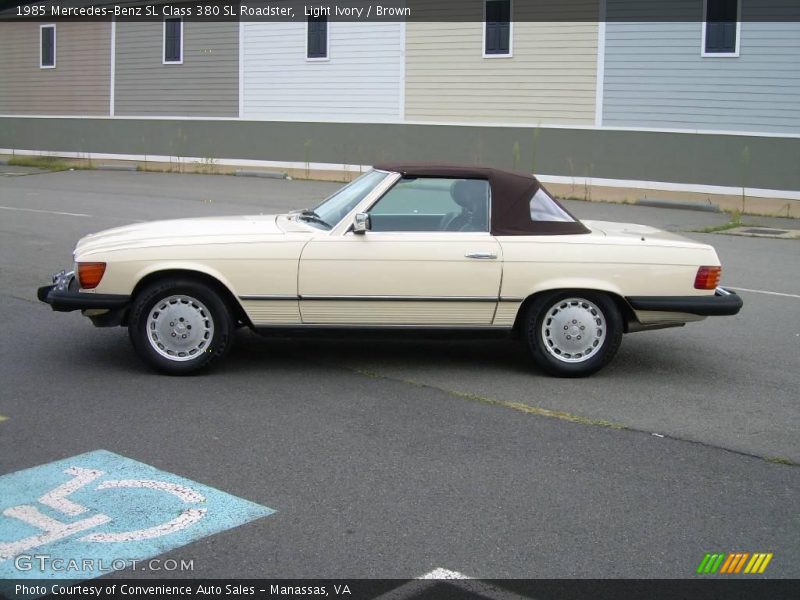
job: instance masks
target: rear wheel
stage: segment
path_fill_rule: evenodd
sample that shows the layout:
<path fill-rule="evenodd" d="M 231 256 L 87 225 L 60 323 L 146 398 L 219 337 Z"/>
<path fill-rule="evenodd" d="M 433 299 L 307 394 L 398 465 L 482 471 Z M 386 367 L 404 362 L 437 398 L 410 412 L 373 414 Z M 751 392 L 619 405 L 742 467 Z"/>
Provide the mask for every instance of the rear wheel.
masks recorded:
<path fill-rule="evenodd" d="M 202 370 L 224 356 L 230 348 L 235 325 L 228 308 L 218 293 L 208 286 L 195 281 L 179 279 L 165 279 L 150 285 L 137 294 L 131 310 L 129 322 L 129 336 L 138 355 L 148 364 L 159 371 L 170 374 L 186 374 Z"/>
<path fill-rule="evenodd" d="M 583 377 L 596 372 L 608 364 L 615 355 L 621 342 L 623 326 L 620 312 L 612 299 L 604 293 L 574 290 L 548 293 L 540 296 L 533 301 L 526 316 L 526 340 L 535 362 L 548 373 L 563 377 Z"/>

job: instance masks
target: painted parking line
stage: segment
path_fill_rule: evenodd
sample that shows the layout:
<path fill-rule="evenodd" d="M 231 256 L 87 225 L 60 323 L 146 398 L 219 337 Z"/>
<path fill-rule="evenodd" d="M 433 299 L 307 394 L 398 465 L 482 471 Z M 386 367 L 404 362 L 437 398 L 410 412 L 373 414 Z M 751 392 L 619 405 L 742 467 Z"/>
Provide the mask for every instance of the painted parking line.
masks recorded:
<path fill-rule="evenodd" d="M 411 600 L 418 597 L 426 597 L 430 590 L 443 582 L 468 596 L 478 596 L 488 600 L 530 600 L 529 598 L 480 580 L 471 578 L 459 572 L 441 568 L 437 568 L 374 599 L 375 600 Z M 452 597 L 450 594 L 445 597 Z"/>
<path fill-rule="evenodd" d="M 800 295 L 787 293 L 764 290 L 751 289 L 738 287 L 732 287 L 728 286 L 728 290 L 729 289 L 736 291 L 741 291 L 745 292 L 762 294 L 766 295 L 770 295 L 782 297 L 787 297 L 791 298 L 800 299 Z"/>
<path fill-rule="evenodd" d="M 60 215 L 64 216 L 83 217 L 91 217 L 92 215 L 80 213 L 75 213 L 58 211 L 54 211 L 39 209 L 35 209 L 18 207 L 0 206 L 0 209 L 4 210 L 8 210 L 37 213 L 48 214 Z"/>
<path fill-rule="evenodd" d="M 132 561 L 140 562 L 205 537 L 272 514 L 274 510 L 105 450 L 98 450 L 0 477 L 0 579 L 88 579 L 131 566 Z M 33 559 L 37 556 L 46 556 L 47 560 Z"/>

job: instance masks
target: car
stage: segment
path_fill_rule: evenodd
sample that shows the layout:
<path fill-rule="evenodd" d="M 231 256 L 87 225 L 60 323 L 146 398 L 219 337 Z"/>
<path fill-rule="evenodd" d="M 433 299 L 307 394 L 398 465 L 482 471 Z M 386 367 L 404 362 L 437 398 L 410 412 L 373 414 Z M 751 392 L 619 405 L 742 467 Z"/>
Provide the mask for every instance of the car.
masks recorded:
<path fill-rule="evenodd" d="M 549 374 L 566 377 L 588 376 L 608 364 L 616 354 L 624 333 L 678 326 L 710 316 L 736 315 L 743 305 L 740 296 L 719 286 L 721 267 L 714 247 L 648 226 L 576 219 L 533 175 L 484 167 L 394 163 L 376 165 L 313 208 L 277 215 L 192 218 L 128 225 L 89 235 L 79 241 L 74 252 L 74 268 L 56 273 L 51 284 L 38 289 L 38 298 L 57 311 L 80 311 L 97 326 L 126 326 L 136 353 L 150 366 L 166 374 L 187 374 L 209 367 L 230 351 L 236 328 L 246 326 L 261 333 L 318 330 L 345 336 L 358 330 L 391 331 L 417 330 L 472 334 L 499 333 L 522 339 L 536 365 Z"/>

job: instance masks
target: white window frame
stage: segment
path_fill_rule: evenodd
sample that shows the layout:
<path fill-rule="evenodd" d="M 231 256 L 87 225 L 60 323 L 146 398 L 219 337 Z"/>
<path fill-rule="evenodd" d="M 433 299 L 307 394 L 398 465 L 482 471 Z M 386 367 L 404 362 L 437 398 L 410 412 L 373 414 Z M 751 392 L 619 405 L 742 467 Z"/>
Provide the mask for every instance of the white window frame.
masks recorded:
<path fill-rule="evenodd" d="M 168 17 L 162 20 L 162 50 L 161 54 L 162 60 L 162 64 L 167 65 L 181 65 L 184 61 L 184 50 L 185 28 L 185 23 L 183 17 Z M 176 20 L 180 21 L 181 26 L 180 43 L 180 61 L 166 61 L 166 20 Z"/>
<path fill-rule="evenodd" d="M 736 33 L 735 48 L 734 52 L 719 53 L 715 52 L 706 52 L 707 15 L 707 8 L 708 0 L 703 0 L 703 13 L 701 39 L 701 57 L 708 58 L 736 58 L 740 56 L 741 31 L 742 17 L 742 11 L 741 0 L 737 0 L 737 10 Z"/>
<path fill-rule="evenodd" d="M 57 39 L 56 24 L 41 24 L 39 30 L 39 69 L 55 69 L 57 64 Z M 44 65 L 42 61 L 43 60 L 42 51 L 42 32 L 44 28 L 49 28 L 53 30 L 53 65 Z"/>
<path fill-rule="evenodd" d="M 326 57 L 309 57 L 308 52 L 309 30 L 310 22 L 307 17 L 305 21 L 305 33 L 304 54 L 306 62 L 329 62 L 330 60 L 331 20 L 326 16 Z"/>
<path fill-rule="evenodd" d="M 486 9 L 488 2 L 493 0 L 483 0 L 483 17 L 482 28 L 483 32 L 482 41 L 482 58 L 495 59 L 513 58 L 514 22 L 514 0 L 509 0 L 509 8 L 510 12 L 509 21 L 509 50 L 507 54 L 487 54 L 486 49 L 486 36 L 487 32 Z"/>

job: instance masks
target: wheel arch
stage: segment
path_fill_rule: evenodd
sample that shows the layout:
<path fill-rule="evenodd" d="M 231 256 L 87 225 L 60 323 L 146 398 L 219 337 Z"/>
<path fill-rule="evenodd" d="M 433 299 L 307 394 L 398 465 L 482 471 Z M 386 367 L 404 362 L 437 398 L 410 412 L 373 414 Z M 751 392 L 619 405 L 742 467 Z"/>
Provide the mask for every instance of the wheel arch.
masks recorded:
<path fill-rule="evenodd" d="M 633 310 L 625 298 L 618 292 L 606 288 L 594 287 L 578 287 L 569 286 L 563 287 L 548 288 L 534 292 L 527 296 L 520 305 L 517 311 L 513 327 L 514 336 L 520 335 L 525 322 L 525 318 L 530 306 L 537 299 L 546 294 L 565 292 L 584 293 L 599 293 L 607 295 L 614 302 L 620 313 L 623 323 L 623 331 L 628 334 L 630 322 L 637 320 Z"/>
<path fill-rule="evenodd" d="M 242 305 L 228 283 L 218 274 L 196 268 L 181 266 L 165 267 L 152 269 L 140 275 L 131 293 L 131 298 L 135 298 L 139 292 L 147 286 L 162 279 L 179 277 L 189 279 L 207 285 L 218 293 L 236 321 L 252 328 L 252 323 Z M 127 314 L 125 319 L 127 323 Z"/>

